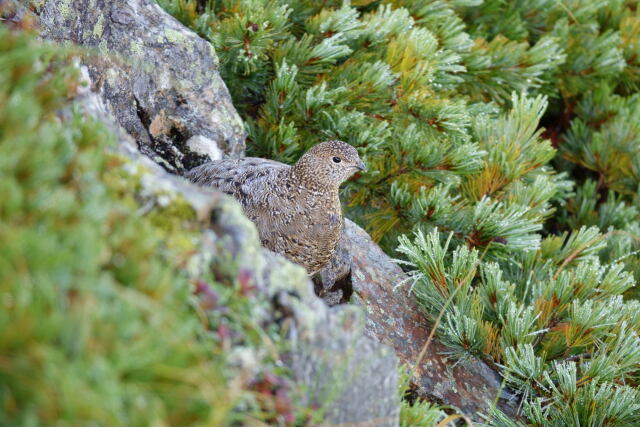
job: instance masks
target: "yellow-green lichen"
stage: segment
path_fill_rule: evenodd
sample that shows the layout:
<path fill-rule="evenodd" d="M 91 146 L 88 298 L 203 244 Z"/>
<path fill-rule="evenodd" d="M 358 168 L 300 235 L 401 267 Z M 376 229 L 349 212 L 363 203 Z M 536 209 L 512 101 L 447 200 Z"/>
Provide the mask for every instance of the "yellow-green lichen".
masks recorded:
<path fill-rule="evenodd" d="M 199 229 L 197 221 L 192 207 L 182 198 L 177 198 L 171 204 L 163 208 L 157 207 L 150 212 L 149 217 L 151 222 L 162 235 L 162 239 L 167 247 L 178 254 L 183 254 L 187 255 L 193 253 L 196 248 L 197 240 L 193 238 Z"/>
<path fill-rule="evenodd" d="M 59 13 L 60 12 L 61 16 L 68 20 L 72 17 L 73 7 L 71 6 L 72 0 L 63 0 L 60 4 L 58 8 Z"/>
<path fill-rule="evenodd" d="M 194 41 L 190 38 L 186 32 L 182 31 L 176 30 L 170 28 L 165 30 L 164 34 L 167 41 L 174 44 L 180 45 L 184 49 L 190 54 L 194 53 L 193 45 Z"/>
<path fill-rule="evenodd" d="M 143 43 L 139 40 L 132 40 L 130 44 L 130 50 L 133 55 L 138 56 L 142 56 L 143 52 Z"/>
<path fill-rule="evenodd" d="M 101 14 L 98 18 L 98 20 L 94 26 L 93 31 L 93 35 L 98 38 L 102 37 L 104 29 L 104 16 Z"/>
<path fill-rule="evenodd" d="M 184 33 L 181 31 L 179 31 L 171 29 L 166 29 L 165 32 L 165 36 L 168 41 L 175 44 L 179 44 L 185 41 L 186 37 Z"/>

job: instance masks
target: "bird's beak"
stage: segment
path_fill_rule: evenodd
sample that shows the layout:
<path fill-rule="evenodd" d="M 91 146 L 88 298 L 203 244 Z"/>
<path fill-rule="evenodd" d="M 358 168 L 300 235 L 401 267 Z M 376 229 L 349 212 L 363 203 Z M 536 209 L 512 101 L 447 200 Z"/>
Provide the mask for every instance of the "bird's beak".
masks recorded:
<path fill-rule="evenodd" d="M 358 170 L 362 171 L 366 171 L 367 168 L 363 161 L 359 161 L 356 167 L 357 167 Z"/>

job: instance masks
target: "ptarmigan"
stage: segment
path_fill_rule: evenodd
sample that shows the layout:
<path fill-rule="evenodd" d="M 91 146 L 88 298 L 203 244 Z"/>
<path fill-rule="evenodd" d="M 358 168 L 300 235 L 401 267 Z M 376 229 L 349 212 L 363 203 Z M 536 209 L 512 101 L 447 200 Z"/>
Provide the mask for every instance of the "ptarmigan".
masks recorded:
<path fill-rule="evenodd" d="M 335 140 L 323 142 L 311 148 L 292 166 L 270 160 L 258 158 L 227 159 L 206 163 L 187 172 L 186 177 L 195 183 L 216 188 L 235 197 L 242 205 L 245 213 L 256 225 L 263 245 L 274 252 L 282 254 L 290 260 L 306 268 L 311 276 L 324 267 L 333 255 L 343 227 L 342 211 L 339 196 L 339 186 L 357 171 L 364 170 L 365 166 L 352 146 L 344 142 Z"/>

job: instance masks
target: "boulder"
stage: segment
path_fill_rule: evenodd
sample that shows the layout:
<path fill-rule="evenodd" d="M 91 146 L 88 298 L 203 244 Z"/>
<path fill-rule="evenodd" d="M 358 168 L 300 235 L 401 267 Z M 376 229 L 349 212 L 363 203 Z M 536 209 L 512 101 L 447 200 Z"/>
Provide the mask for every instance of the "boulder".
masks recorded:
<path fill-rule="evenodd" d="M 407 277 L 400 267 L 375 244 L 367 233 L 351 221 L 346 220 L 344 233 L 331 265 L 316 278 L 316 288 L 324 291 L 325 302 L 333 303 L 347 296 L 350 303 L 364 308 L 367 317 L 365 329 L 366 335 L 394 349 L 401 362 L 416 374 L 411 378 L 412 391 L 422 398 L 454 406 L 471 418 L 479 420 L 479 414 L 488 412 L 491 404 L 497 403 L 499 409 L 515 417 L 517 403 L 508 389 L 502 388 L 500 375 L 482 361 L 472 359 L 460 361 L 452 360 L 446 356 L 447 348 L 436 340 L 432 340 L 416 367 L 416 363 L 433 328 L 425 319 L 412 296 L 408 294 L 407 286 L 396 286 L 406 282 Z"/>
<path fill-rule="evenodd" d="M 218 71 L 218 59 L 212 46 L 161 9 L 153 0 L 43 0 L 32 6 L 39 17 L 38 24 L 43 38 L 61 42 L 69 42 L 87 49 L 82 61 L 88 68 L 94 91 L 99 94 L 108 110 L 116 120 L 134 139 L 142 152 L 167 169 L 179 172 L 189 169 L 207 160 L 219 158 L 223 153 L 234 158 L 244 154 L 244 127 L 233 105 L 228 91 Z"/>

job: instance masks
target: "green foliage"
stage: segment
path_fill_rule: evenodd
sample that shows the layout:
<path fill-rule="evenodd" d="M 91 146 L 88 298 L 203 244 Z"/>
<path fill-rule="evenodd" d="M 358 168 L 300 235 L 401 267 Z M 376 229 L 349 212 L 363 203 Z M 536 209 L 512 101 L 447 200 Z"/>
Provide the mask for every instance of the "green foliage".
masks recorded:
<path fill-rule="evenodd" d="M 553 76 L 546 76 L 542 92 L 558 99 L 551 104 L 550 111 L 544 121 L 549 128 L 546 134 L 560 151 L 555 161 L 556 170 L 568 171 L 575 184 L 575 193 L 567 195 L 557 215 L 547 227 L 551 231 L 574 230 L 582 226 L 598 226 L 602 232 L 607 232 L 606 247 L 600 255 L 603 262 L 621 261 L 640 280 L 640 258 L 636 255 L 640 249 L 640 217 L 637 210 L 640 179 L 638 108 L 640 20 L 637 2 L 616 0 L 563 2 L 547 0 L 520 2 L 485 1 L 482 5 L 464 10 L 464 19 L 469 23 L 468 30 L 474 37 L 489 38 L 505 36 L 514 41 L 526 40 L 537 43 L 548 36 L 562 41 L 565 58 Z"/>
<path fill-rule="evenodd" d="M 76 111 L 69 116 L 69 97 L 75 94 L 78 85 L 74 67 L 67 66 L 72 52 L 38 42 L 32 35 L 12 32 L 0 25 L 0 243 L 0 338 L 0 425 L 219 425 L 259 418 L 267 421 L 278 414 L 265 395 L 252 392 L 229 351 L 241 345 L 248 353 L 263 342 L 265 334 L 253 320 L 256 302 L 239 292 L 240 282 L 233 276 L 216 282 L 206 268 L 190 268 L 200 256 L 201 236 L 195 214 L 186 202 L 175 199 L 166 207 L 156 203 L 142 205 L 143 184 L 126 159 L 107 152 L 114 139 L 102 125 Z M 274 367 L 265 358 L 260 369 L 267 372 Z M 206 297 L 199 300 L 193 295 L 195 289 Z"/>
<path fill-rule="evenodd" d="M 522 394 L 524 414 L 532 425 L 580 426 L 585 425 L 634 425 L 640 422 L 637 384 L 640 364 L 640 325 L 637 312 L 640 304 L 634 300 L 625 302 L 621 295 L 636 283 L 621 263 L 601 265 L 597 252 L 607 245 L 596 227 L 580 229 L 569 235 L 547 237 L 541 241 L 540 250 L 521 253 L 508 260 L 490 262 L 482 259 L 483 254 L 464 245 L 452 245 L 452 233 L 447 237 L 436 231 L 426 235 L 419 232 L 413 240 L 403 236 L 399 249 L 415 269 L 412 274 L 414 294 L 432 322 L 444 310 L 444 315 L 438 331 L 441 339 L 456 357 L 477 356 L 501 368 L 507 385 Z M 505 426 L 505 417 L 496 411 L 492 423 Z"/>
<path fill-rule="evenodd" d="M 400 427 L 432 427 L 438 424 L 438 422 L 445 418 L 446 414 L 440 409 L 434 405 L 425 401 L 424 401 L 411 404 L 403 402 L 400 415 Z"/>
<path fill-rule="evenodd" d="M 427 401 L 416 400 L 412 402 L 407 399 L 403 399 L 400 414 L 400 427 L 432 427 L 441 422 L 443 422 L 442 427 L 455 425 L 456 424 L 443 421 L 448 416 L 443 409 Z M 407 367 L 403 366 L 399 372 L 400 381 L 399 382 L 399 394 L 406 397 L 411 394 L 410 389 L 410 375 L 407 371 Z"/>

